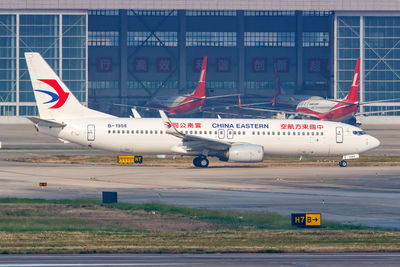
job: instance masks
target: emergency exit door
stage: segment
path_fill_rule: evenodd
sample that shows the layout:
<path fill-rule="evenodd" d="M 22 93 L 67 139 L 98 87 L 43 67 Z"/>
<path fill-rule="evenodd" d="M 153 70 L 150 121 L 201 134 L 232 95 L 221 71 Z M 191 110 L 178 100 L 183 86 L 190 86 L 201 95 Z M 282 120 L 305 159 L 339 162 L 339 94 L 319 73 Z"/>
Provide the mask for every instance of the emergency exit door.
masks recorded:
<path fill-rule="evenodd" d="M 336 127 L 336 143 L 343 143 L 343 128 L 341 127 Z"/>
<path fill-rule="evenodd" d="M 88 124 L 87 127 L 87 140 L 90 141 L 95 141 L 95 125 L 93 124 Z"/>

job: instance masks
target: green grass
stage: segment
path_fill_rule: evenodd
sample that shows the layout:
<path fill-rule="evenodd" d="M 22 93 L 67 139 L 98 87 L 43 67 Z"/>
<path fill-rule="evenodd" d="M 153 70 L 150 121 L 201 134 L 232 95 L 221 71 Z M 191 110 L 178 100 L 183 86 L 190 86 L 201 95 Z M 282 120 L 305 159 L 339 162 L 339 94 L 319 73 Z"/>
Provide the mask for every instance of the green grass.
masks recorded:
<path fill-rule="evenodd" d="M 400 251 L 400 231 L 391 231 L 363 226 L 346 225 L 334 222 L 323 221 L 323 227 L 314 229 L 299 229 L 291 226 L 289 217 L 271 213 L 250 213 L 187 208 L 154 202 L 141 204 L 124 203 L 110 204 L 103 204 L 99 201 L 90 199 L 58 200 L 0 198 L 0 254 L 19 253 L 183 253 L 248 252 L 333 252 L 376 251 Z"/>
<path fill-rule="evenodd" d="M 145 203 L 140 204 L 132 203 L 122 203 L 104 204 L 98 200 L 89 199 L 59 200 L 32 199 L 10 198 L 0 198 L 0 203 L 21 203 L 38 204 L 60 204 L 75 208 L 96 208 L 96 206 L 112 209 L 117 209 L 123 211 L 134 211 L 142 210 L 148 212 L 157 212 L 163 215 L 178 215 L 185 216 L 191 220 L 196 221 L 203 221 L 209 223 L 221 225 L 234 229 L 249 229 L 272 230 L 296 229 L 291 224 L 290 217 L 268 212 L 248 213 L 250 212 L 220 211 L 205 209 L 197 209 L 172 205 L 168 205 L 157 202 Z M 330 221 L 326 221 L 322 219 L 323 221 L 322 229 L 339 230 L 361 230 L 372 229 L 366 226 L 345 224 Z M 25 217 L 34 216 L 54 216 L 51 214 L 36 214 L 37 211 L 21 210 L 16 211 L 10 211 L 4 215 Z M 95 231 L 102 230 L 98 223 L 90 227 L 80 228 L 81 223 L 77 219 L 76 224 L 76 229 L 80 231 L 93 229 Z M 63 224 L 69 227 L 49 227 L 48 230 L 63 230 L 70 231 L 75 229 L 68 224 Z M 32 228 L 23 226 L 22 229 L 39 229 L 43 230 L 44 228 L 31 226 Z M 0 219 L 0 229 L 3 229 L 3 223 Z M 86 220 L 83 224 L 90 225 Z M 17 229 L 16 225 L 13 229 Z M 35 221 L 32 221 L 33 226 Z"/>

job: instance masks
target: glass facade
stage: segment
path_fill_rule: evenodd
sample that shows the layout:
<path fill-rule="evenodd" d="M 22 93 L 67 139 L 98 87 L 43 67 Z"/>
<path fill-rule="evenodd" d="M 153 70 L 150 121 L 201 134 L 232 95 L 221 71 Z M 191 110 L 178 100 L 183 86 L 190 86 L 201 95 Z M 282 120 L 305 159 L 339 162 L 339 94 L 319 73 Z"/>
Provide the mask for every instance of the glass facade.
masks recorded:
<path fill-rule="evenodd" d="M 341 98 L 345 97 L 349 90 L 353 73 L 357 58 L 361 57 L 362 62 L 361 66 L 360 101 L 365 102 L 400 98 L 400 17 L 396 16 L 337 16 L 337 39 L 336 52 L 337 56 L 336 79 L 336 97 Z M 396 110 L 400 110 L 400 104 L 398 100 L 394 100 L 383 103 L 376 103 L 360 107 L 363 112 L 383 112 L 370 115 L 399 116 L 400 112 L 386 112 L 384 111 Z"/>
<path fill-rule="evenodd" d="M 62 79 L 78 99 L 83 102 L 87 102 L 86 95 L 86 85 L 87 81 L 86 72 L 86 14 L 75 15 L 59 14 L 12 14 L 8 15 L 0 15 L 0 116 L 20 116 L 37 115 L 37 110 L 32 87 L 24 55 L 25 52 L 39 52 L 47 62 Z"/>
<path fill-rule="evenodd" d="M 127 45 L 130 46 L 169 46 L 174 47 L 178 46 L 178 41 L 177 32 L 153 32 L 155 33 L 149 32 L 128 32 L 127 35 Z"/>
<path fill-rule="evenodd" d="M 62 70 L 61 75 L 64 82 L 79 101 L 83 102 L 87 102 L 86 85 L 87 80 L 86 65 L 86 59 L 87 55 L 86 46 L 86 15 L 62 15 Z"/>
<path fill-rule="evenodd" d="M 16 35 L 17 31 L 16 22 L 16 15 L 0 15 L 0 100 L 1 104 L 0 115 L 5 116 L 12 116 L 16 115 L 16 103 L 17 99 L 16 80 L 17 69 L 16 65 L 17 61 L 16 56 Z"/>
<path fill-rule="evenodd" d="M 347 94 L 349 90 L 351 83 L 353 74 L 357 59 L 360 55 L 360 17 L 337 17 L 337 44 L 336 49 L 337 57 L 336 61 L 337 65 L 336 72 L 336 98 L 344 98 Z"/>

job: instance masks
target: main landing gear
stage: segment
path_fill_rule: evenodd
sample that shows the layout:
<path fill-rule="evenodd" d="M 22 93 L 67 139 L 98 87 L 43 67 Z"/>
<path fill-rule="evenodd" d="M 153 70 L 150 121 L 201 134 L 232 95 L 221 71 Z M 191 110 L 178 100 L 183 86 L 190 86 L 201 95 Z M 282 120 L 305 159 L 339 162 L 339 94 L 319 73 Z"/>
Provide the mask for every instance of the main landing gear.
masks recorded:
<path fill-rule="evenodd" d="M 347 167 L 347 161 L 343 160 L 342 159 L 339 163 L 339 166 L 342 167 Z"/>
<path fill-rule="evenodd" d="M 199 156 L 195 158 L 194 157 L 193 162 L 194 166 L 204 168 L 208 167 L 209 163 L 209 160 L 204 156 Z"/>

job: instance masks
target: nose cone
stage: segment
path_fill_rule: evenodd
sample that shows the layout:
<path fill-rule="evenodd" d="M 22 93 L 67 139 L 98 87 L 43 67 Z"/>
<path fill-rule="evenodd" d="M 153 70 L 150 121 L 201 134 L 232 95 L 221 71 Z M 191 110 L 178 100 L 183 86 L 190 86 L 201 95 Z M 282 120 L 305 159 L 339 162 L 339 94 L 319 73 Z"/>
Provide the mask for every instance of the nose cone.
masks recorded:
<path fill-rule="evenodd" d="M 368 136 L 368 149 L 373 149 L 379 146 L 380 145 L 380 141 L 376 138 L 372 136 Z"/>

